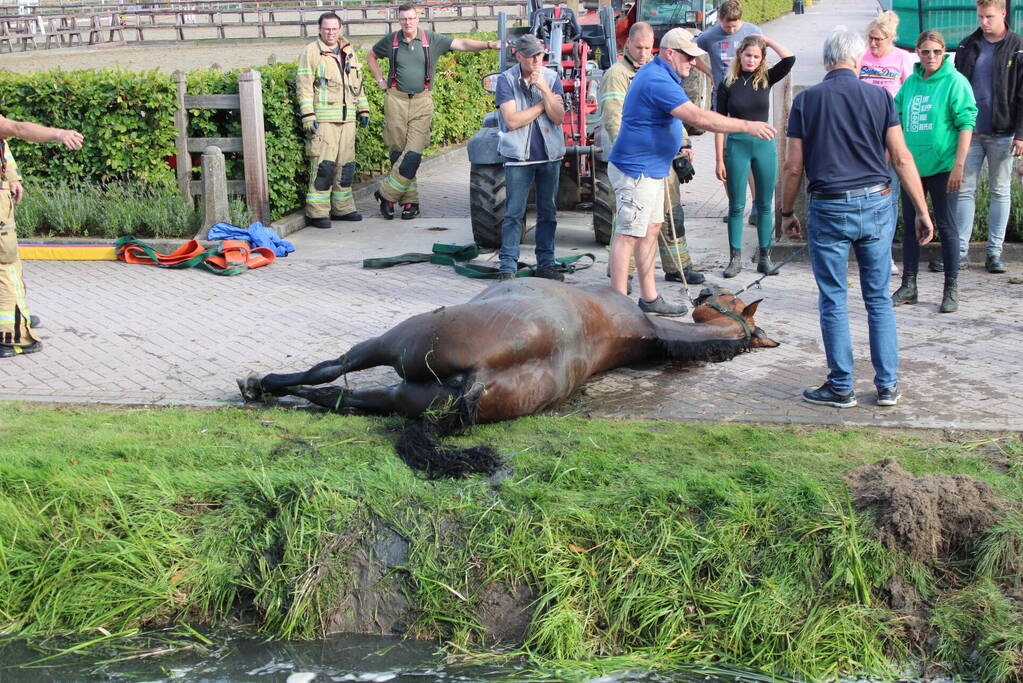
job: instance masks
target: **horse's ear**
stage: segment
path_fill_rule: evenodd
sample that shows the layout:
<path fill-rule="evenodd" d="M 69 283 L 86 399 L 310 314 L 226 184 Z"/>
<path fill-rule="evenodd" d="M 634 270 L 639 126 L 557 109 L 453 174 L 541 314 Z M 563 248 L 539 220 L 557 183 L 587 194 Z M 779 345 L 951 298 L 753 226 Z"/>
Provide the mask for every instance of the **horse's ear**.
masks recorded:
<path fill-rule="evenodd" d="M 749 304 L 746 305 L 741 315 L 744 319 L 748 320 L 752 318 L 756 311 L 760 302 L 764 299 L 758 299 Z"/>
<path fill-rule="evenodd" d="M 760 327 L 755 328 L 751 337 L 751 346 L 755 348 L 774 348 L 780 345 L 778 342 L 768 337 Z"/>

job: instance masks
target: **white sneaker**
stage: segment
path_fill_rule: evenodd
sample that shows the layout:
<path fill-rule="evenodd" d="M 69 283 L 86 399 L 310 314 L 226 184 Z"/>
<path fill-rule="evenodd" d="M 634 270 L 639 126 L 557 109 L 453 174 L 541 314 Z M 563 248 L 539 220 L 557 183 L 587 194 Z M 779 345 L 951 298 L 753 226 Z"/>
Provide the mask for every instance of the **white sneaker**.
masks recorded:
<path fill-rule="evenodd" d="M 894 261 L 895 260 L 892 260 L 890 274 L 893 275 L 899 275 L 900 271 L 899 268 Z"/>

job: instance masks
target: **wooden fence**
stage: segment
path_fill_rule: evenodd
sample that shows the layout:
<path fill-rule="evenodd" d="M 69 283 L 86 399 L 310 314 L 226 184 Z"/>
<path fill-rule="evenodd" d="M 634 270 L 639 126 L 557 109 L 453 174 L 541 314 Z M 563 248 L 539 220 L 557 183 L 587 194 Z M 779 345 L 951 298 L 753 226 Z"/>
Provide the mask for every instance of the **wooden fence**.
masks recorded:
<path fill-rule="evenodd" d="M 379 35 L 398 29 L 397 4 L 339 6 L 335 8 L 303 1 L 278 3 L 250 1 L 209 0 L 201 3 L 164 2 L 141 5 L 45 5 L 31 15 L 0 14 L 0 50 L 12 51 L 17 47 L 23 50 L 72 46 L 77 44 L 128 43 L 201 39 L 307 37 L 315 36 L 317 19 L 323 12 L 333 10 L 341 16 L 347 35 Z M 525 21 L 526 6 L 524 2 L 489 0 L 480 2 L 451 2 L 422 6 L 422 24 L 434 30 L 446 32 L 473 32 L 496 29 L 498 12 L 505 12 L 510 21 Z"/>
<path fill-rule="evenodd" d="M 239 73 L 239 94 L 189 95 L 186 91 L 186 75 L 179 71 L 174 74 L 177 90 L 177 109 L 175 115 L 175 124 L 177 131 L 176 170 L 178 186 L 183 196 L 190 199 L 203 193 L 203 182 L 192 178 L 192 153 L 203 153 L 209 146 L 218 147 L 223 153 L 242 153 L 245 180 L 227 180 L 228 193 L 245 196 L 250 215 L 253 220 L 269 223 L 269 198 L 261 81 L 259 72 L 251 68 Z M 189 109 L 237 109 L 240 113 L 242 136 L 229 138 L 192 138 L 187 135 Z"/>

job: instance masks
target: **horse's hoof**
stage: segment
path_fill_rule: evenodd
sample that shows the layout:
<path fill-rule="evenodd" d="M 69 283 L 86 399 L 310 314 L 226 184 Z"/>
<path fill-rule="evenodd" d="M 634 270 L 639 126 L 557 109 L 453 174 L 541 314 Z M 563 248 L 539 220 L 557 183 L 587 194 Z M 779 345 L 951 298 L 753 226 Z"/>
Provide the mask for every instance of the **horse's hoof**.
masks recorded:
<path fill-rule="evenodd" d="M 263 393 L 260 383 L 260 377 L 255 373 L 250 373 L 246 378 L 237 378 L 237 382 L 242 398 L 246 403 L 255 402 L 262 400 Z"/>

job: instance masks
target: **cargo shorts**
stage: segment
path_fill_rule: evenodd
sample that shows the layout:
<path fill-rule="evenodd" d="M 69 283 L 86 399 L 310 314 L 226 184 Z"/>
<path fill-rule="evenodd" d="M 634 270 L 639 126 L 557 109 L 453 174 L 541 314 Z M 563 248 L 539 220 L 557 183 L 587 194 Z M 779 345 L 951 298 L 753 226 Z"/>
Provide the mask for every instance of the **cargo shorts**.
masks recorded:
<path fill-rule="evenodd" d="M 616 233 L 639 238 L 645 237 L 649 226 L 653 224 L 659 225 L 663 222 L 664 208 L 664 179 L 641 176 L 634 178 L 621 172 L 613 163 L 608 163 L 608 177 L 614 190 L 616 203 Z"/>

